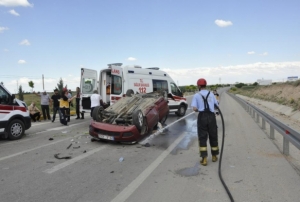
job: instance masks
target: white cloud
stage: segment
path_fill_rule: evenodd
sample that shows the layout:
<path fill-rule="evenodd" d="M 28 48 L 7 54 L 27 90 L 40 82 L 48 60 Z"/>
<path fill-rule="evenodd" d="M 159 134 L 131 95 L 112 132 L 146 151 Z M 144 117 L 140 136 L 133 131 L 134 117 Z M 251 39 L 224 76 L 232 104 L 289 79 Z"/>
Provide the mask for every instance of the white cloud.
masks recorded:
<path fill-rule="evenodd" d="M 7 49 L 2 50 L 5 52 L 9 52 L 9 50 Z"/>
<path fill-rule="evenodd" d="M 250 51 L 246 53 L 250 55 L 251 55 L 256 53 L 254 51 Z"/>
<path fill-rule="evenodd" d="M 3 33 L 4 31 L 10 29 L 6 27 L 0 27 L 0 33 Z"/>
<path fill-rule="evenodd" d="M 130 57 L 126 59 L 129 61 L 133 61 L 137 60 L 137 59 L 133 57 Z"/>
<path fill-rule="evenodd" d="M 21 64 L 25 64 L 27 62 L 24 60 L 19 60 L 18 63 Z"/>
<path fill-rule="evenodd" d="M 268 52 L 265 52 L 259 55 L 263 56 L 267 56 L 268 54 Z"/>
<path fill-rule="evenodd" d="M 234 24 L 230 21 L 226 21 L 217 19 L 216 21 L 215 19 L 215 24 L 220 27 L 225 27 L 233 25 Z"/>
<path fill-rule="evenodd" d="M 263 78 L 267 79 L 271 79 L 275 82 L 277 81 L 281 81 L 291 75 L 295 75 L 295 74 L 300 68 L 300 61 L 295 62 L 282 62 L 276 63 L 268 62 L 264 63 L 260 62 L 250 64 L 212 67 L 203 67 L 183 69 L 161 69 L 168 73 L 172 77 L 174 81 L 179 82 L 179 85 L 188 85 L 195 84 L 197 80 L 201 77 L 205 78 L 209 84 L 219 84 L 219 78 L 221 78 L 221 83 L 232 83 L 239 82 L 250 83 L 254 83 L 258 79 Z"/>
<path fill-rule="evenodd" d="M 13 9 L 9 11 L 9 13 L 16 16 L 20 16 L 20 14 L 18 13 Z"/>
<path fill-rule="evenodd" d="M 27 1 L 29 0 L 0 0 L 0 6 L 11 7 L 23 6 L 24 7 L 33 7 L 33 4 L 31 4 Z"/>
<path fill-rule="evenodd" d="M 18 44 L 20 45 L 26 45 L 27 46 L 31 45 L 29 41 L 26 39 L 25 39 Z"/>

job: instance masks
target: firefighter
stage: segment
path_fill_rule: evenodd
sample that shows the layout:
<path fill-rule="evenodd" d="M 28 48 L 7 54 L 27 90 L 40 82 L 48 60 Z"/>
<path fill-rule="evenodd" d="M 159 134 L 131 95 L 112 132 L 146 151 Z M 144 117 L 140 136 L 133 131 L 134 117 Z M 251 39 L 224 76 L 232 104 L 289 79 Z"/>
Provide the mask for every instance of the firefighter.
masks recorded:
<path fill-rule="evenodd" d="M 198 112 L 197 127 L 198 132 L 199 148 L 200 156 L 203 159 L 199 162 L 204 166 L 208 165 L 207 164 L 207 158 L 208 154 L 207 147 L 207 139 L 209 138 L 210 145 L 211 147 L 212 161 L 215 162 L 218 160 L 217 155 L 219 154 L 217 129 L 216 118 L 214 113 L 215 105 L 218 106 L 218 103 L 213 93 L 207 90 L 206 91 L 206 87 L 207 83 L 205 79 L 201 78 L 197 81 L 197 87 L 198 85 L 199 92 L 194 95 L 192 101 L 191 105 L 194 111 Z"/>
<path fill-rule="evenodd" d="M 220 102 L 219 95 L 215 89 L 213 92 L 213 94 L 214 94 L 216 99 L 218 102 L 219 104 Z"/>

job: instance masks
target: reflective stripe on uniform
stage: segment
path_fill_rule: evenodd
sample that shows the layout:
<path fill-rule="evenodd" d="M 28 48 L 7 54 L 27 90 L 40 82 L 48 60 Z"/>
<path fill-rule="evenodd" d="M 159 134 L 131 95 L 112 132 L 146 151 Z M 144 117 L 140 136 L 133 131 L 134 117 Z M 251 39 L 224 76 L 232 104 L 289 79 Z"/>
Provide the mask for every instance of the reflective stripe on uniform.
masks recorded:
<path fill-rule="evenodd" d="M 207 147 L 199 147 L 199 151 L 201 152 L 202 151 L 207 151 Z"/>
<path fill-rule="evenodd" d="M 212 152 L 213 151 L 215 151 L 219 150 L 218 146 L 216 147 L 211 147 Z"/>

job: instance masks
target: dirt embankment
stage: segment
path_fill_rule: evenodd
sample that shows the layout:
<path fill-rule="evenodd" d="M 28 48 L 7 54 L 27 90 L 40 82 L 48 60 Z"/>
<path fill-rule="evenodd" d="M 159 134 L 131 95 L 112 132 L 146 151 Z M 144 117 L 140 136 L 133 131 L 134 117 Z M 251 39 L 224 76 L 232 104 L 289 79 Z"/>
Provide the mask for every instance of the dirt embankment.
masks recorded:
<path fill-rule="evenodd" d="M 242 90 L 244 89 L 238 89 L 235 93 L 241 94 L 246 96 L 263 100 L 268 101 L 275 102 L 279 104 L 289 106 L 295 110 L 300 110 L 300 80 L 298 80 L 298 81 L 290 83 L 285 83 L 275 84 L 268 86 L 257 86 L 256 88 L 252 89 Z"/>

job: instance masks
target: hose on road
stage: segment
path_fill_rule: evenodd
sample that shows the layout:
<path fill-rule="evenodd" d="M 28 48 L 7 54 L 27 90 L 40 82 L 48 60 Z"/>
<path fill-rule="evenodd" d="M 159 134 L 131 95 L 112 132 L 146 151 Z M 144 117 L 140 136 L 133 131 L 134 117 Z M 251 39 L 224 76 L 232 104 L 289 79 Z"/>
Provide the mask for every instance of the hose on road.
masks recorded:
<path fill-rule="evenodd" d="M 225 136 L 225 128 L 224 119 L 221 111 L 218 106 L 215 105 L 215 106 L 217 109 L 221 117 L 222 123 L 222 128 L 223 134 L 222 139 L 222 143 L 220 155 L 218 171 L 219 177 L 229 197 L 230 198 L 231 202 L 234 202 L 234 200 L 229 190 L 222 177 L 221 168 L 223 152 Z"/>

